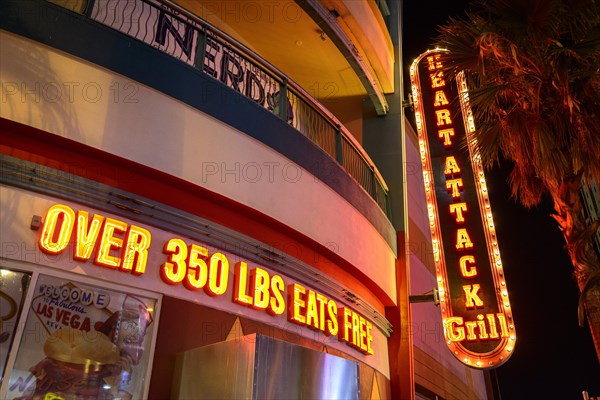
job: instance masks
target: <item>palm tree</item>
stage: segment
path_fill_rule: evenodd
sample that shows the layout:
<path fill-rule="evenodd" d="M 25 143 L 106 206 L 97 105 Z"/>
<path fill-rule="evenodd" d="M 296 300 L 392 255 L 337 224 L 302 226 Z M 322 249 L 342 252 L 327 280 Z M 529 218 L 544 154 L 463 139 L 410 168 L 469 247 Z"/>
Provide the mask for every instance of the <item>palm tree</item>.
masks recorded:
<path fill-rule="evenodd" d="M 574 267 L 574 275 L 580 290 L 579 323 L 583 324 L 586 313 L 599 361 L 600 357 L 600 261 L 593 245 L 593 237 L 600 223 L 585 221 L 580 194 L 581 185 L 592 180 L 600 181 L 600 4 L 599 0 L 474 0 L 464 18 L 451 20 L 439 28 L 438 45 L 449 52 L 443 56 L 446 72 L 451 77 L 464 70 L 470 91 L 469 96 L 477 127 L 477 146 L 486 167 L 495 165 L 501 156 L 514 164 L 509 180 L 513 195 L 526 207 L 536 206 L 547 193 L 554 200 L 555 218 L 565 238 L 567 250 Z"/>

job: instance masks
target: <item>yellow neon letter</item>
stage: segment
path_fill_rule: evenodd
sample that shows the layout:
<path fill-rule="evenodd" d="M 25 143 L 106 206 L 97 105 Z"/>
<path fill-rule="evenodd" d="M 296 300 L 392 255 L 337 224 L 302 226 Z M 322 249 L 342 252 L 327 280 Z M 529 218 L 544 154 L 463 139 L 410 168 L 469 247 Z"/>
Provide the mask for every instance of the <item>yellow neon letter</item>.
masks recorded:
<path fill-rule="evenodd" d="M 174 238 L 165 243 L 163 250 L 164 253 L 169 255 L 169 261 L 165 262 L 161 267 L 160 272 L 161 277 L 165 283 L 173 285 L 180 282 L 184 279 L 187 267 L 185 262 L 187 257 L 187 252 L 188 252 L 186 243 L 182 240 L 178 238 Z"/>
<path fill-rule="evenodd" d="M 463 327 L 462 328 L 463 322 L 463 317 L 449 317 L 444 320 L 444 325 L 446 333 L 448 339 L 454 342 L 459 342 L 465 340 L 465 331 Z"/>
<path fill-rule="evenodd" d="M 486 314 L 486 315 L 490 329 L 489 338 L 491 339 L 495 339 L 499 338 L 499 335 L 497 331 L 495 316 L 494 314 Z"/>
<path fill-rule="evenodd" d="M 505 315 L 502 313 L 496 313 L 500 325 L 501 331 L 501 337 L 504 338 L 508 338 L 509 336 L 508 328 Z"/>
<path fill-rule="evenodd" d="M 447 156 L 445 162 L 445 167 L 444 174 L 446 175 L 457 174 L 461 172 L 461 171 L 456 161 L 454 156 Z"/>
<path fill-rule="evenodd" d="M 208 255 L 208 249 L 192 243 L 189 248 L 189 256 L 187 259 L 187 272 L 183 282 L 185 287 L 190 290 L 198 290 L 202 288 L 206 285 L 208 278 L 208 268 L 205 259 Z"/>
<path fill-rule="evenodd" d="M 456 222 L 460 223 L 464 222 L 464 217 L 463 212 L 467 212 L 467 204 L 463 202 L 464 203 L 456 203 L 450 204 L 449 209 L 451 214 L 456 214 Z"/>
<path fill-rule="evenodd" d="M 104 217 L 96 214 L 92 217 L 92 221 L 89 223 L 89 214 L 85 211 L 80 210 L 77 212 L 76 225 L 76 230 L 77 234 L 75 243 L 74 244 L 74 259 L 81 261 L 86 261 L 91 257 L 93 249 L 96 243 Z"/>
<path fill-rule="evenodd" d="M 327 305 L 328 317 L 327 328 L 325 332 L 328 335 L 336 335 L 338 332 L 338 322 L 337 311 L 338 313 L 337 305 L 335 301 L 331 299 Z"/>
<path fill-rule="evenodd" d="M 450 179 L 446 180 L 446 187 L 452 195 L 453 198 L 460 198 L 460 190 L 463 186 L 463 182 L 461 178 L 457 178 L 455 179 Z"/>
<path fill-rule="evenodd" d="M 126 244 L 122 264 L 120 269 L 124 271 L 131 271 L 135 275 L 142 275 L 145 271 L 148 258 L 148 248 L 150 247 L 151 239 L 151 235 L 149 231 L 143 228 L 131 224 L 125 242 Z"/>
<path fill-rule="evenodd" d="M 74 227 L 75 215 L 74 210 L 65 205 L 60 204 L 56 204 L 47 211 L 39 241 L 40 250 L 50 254 L 58 254 L 64 250 L 67 246 Z M 55 232 L 58 224 L 60 224 L 60 228 L 56 240 L 54 240 Z"/>
<path fill-rule="evenodd" d="M 368 348 L 367 343 L 367 332 L 366 327 L 367 329 L 367 322 L 365 318 L 361 316 L 359 316 L 360 332 L 360 339 L 359 343 L 360 349 L 364 351 L 365 352 L 367 352 Z"/>
<path fill-rule="evenodd" d="M 436 122 L 437 126 L 441 126 L 448 125 L 452 124 L 452 121 L 450 117 L 451 116 L 450 111 L 446 109 L 441 109 L 443 110 L 437 110 L 435 111 L 437 119 Z"/>
<path fill-rule="evenodd" d="M 209 273 L 208 286 L 205 286 L 206 293 L 212 296 L 221 295 L 225 293 L 228 285 L 229 271 L 229 264 L 228 260 L 224 254 L 217 252 L 212 255 L 209 260 Z"/>
<path fill-rule="evenodd" d="M 340 323 L 341 329 L 339 332 L 339 341 L 350 342 L 350 332 L 352 329 L 352 320 L 351 322 L 352 311 L 344 307 L 341 308 L 341 313 L 338 314 L 341 320 Z"/>
<path fill-rule="evenodd" d="M 270 283 L 270 278 L 268 272 L 265 270 L 257 267 L 251 272 L 252 278 L 252 288 L 254 299 L 253 297 L 254 304 L 253 308 L 260 309 L 265 309 L 269 305 L 270 295 L 269 289 Z"/>
<path fill-rule="evenodd" d="M 472 248 L 473 244 L 465 228 L 461 228 L 457 229 L 457 241 L 456 248 L 459 249 Z"/>
<path fill-rule="evenodd" d="M 482 339 L 486 339 L 489 337 L 486 328 L 484 317 L 481 313 L 477 316 L 478 322 L 477 320 L 477 325 L 479 329 L 479 338 Z"/>
<path fill-rule="evenodd" d="M 234 267 L 235 269 L 234 294 L 233 301 L 239 304 L 246 305 L 252 305 L 252 297 L 247 294 L 247 286 L 248 278 L 247 267 L 247 263 L 243 261 L 237 262 Z"/>
<path fill-rule="evenodd" d="M 466 321 L 464 324 L 466 328 L 467 332 L 467 334 L 466 339 L 471 341 L 477 339 L 477 337 L 475 333 L 475 330 L 477 323 L 476 321 Z"/>
<path fill-rule="evenodd" d="M 123 239 L 114 236 L 115 233 L 124 233 L 127 229 L 127 225 L 125 222 L 106 217 L 104 224 L 100 241 L 100 245 L 94 263 L 112 268 L 117 268 L 121 263 L 121 258 L 110 254 L 112 250 L 118 249 L 123 246 Z"/>
<path fill-rule="evenodd" d="M 325 331 L 325 306 L 326 306 L 328 302 L 328 298 L 323 295 L 319 293 L 316 293 L 316 298 L 318 305 L 318 314 L 319 324 L 318 328 L 322 331 Z"/>
<path fill-rule="evenodd" d="M 437 90 L 434 95 L 434 107 L 438 107 L 443 105 L 447 105 L 449 103 L 445 94 L 443 90 Z"/>
<path fill-rule="evenodd" d="M 474 256 L 470 255 L 464 255 L 466 256 L 462 256 L 459 260 L 460 269 L 462 277 L 467 278 L 473 277 L 477 276 L 477 269 L 475 265 L 474 266 L 475 260 Z M 471 265 L 467 265 L 467 263 L 473 264 Z"/>
<path fill-rule="evenodd" d="M 318 329 L 319 325 L 318 315 L 318 311 L 316 298 L 316 294 L 313 290 L 308 290 L 308 293 L 306 303 L 307 304 L 306 309 L 306 324 L 313 327 Z"/>
<path fill-rule="evenodd" d="M 478 292 L 480 288 L 480 284 L 474 284 L 472 285 L 463 285 L 462 287 L 465 294 L 465 306 L 468 308 L 481 307 L 484 305 L 483 301 L 479 298 Z"/>
<path fill-rule="evenodd" d="M 285 301 L 283 297 L 282 292 L 284 289 L 284 282 L 280 275 L 273 275 L 271 278 L 271 286 L 270 291 L 271 295 L 270 302 L 270 306 L 267 312 L 272 315 L 281 315 L 285 310 Z"/>
<path fill-rule="evenodd" d="M 293 321 L 304 325 L 306 320 L 301 311 L 305 306 L 305 301 L 301 297 L 301 295 L 305 294 L 305 288 L 297 283 L 294 283 L 288 286 L 291 306 L 288 311 L 288 319 Z"/>
<path fill-rule="evenodd" d="M 441 140 L 442 137 L 444 139 L 443 144 L 445 147 L 449 147 L 453 145 L 451 137 L 455 136 L 454 135 L 454 130 L 453 128 L 449 128 L 447 129 L 439 130 L 438 132 L 438 136 Z"/>
<path fill-rule="evenodd" d="M 352 344 L 356 347 L 360 348 L 360 321 L 359 317 L 356 313 L 352 312 Z"/>
<path fill-rule="evenodd" d="M 436 54 L 427 57 L 428 67 L 429 71 L 442 68 L 442 64 L 439 60 L 440 58 L 440 54 Z"/>
<path fill-rule="evenodd" d="M 373 341 L 372 330 L 372 323 L 367 321 L 366 332 L 366 342 L 367 350 L 366 350 L 368 354 L 374 354 L 374 351 L 371 345 L 372 341 Z"/>
<path fill-rule="evenodd" d="M 437 88 L 444 87 L 445 83 L 443 71 L 439 71 L 434 73 L 430 73 L 431 83 L 431 87 L 433 88 Z"/>

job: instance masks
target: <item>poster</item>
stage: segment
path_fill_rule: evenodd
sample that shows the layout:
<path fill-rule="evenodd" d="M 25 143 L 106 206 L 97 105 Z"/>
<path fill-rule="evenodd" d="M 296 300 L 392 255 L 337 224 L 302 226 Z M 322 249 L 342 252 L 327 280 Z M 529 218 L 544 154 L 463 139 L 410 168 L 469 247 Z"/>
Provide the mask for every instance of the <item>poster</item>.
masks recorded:
<path fill-rule="evenodd" d="M 4 374 L 9 352 L 14 339 L 14 336 L 23 301 L 30 281 L 30 274 L 10 270 L 4 268 L 0 268 L 0 379 Z"/>
<path fill-rule="evenodd" d="M 35 287 L 32 302 L 27 314 L 26 324 L 11 375 L 7 394 L 9 399 L 77 399 L 128 400 L 142 397 L 154 328 L 153 317 L 155 300 L 77 282 L 72 280 L 40 275 Z"/>

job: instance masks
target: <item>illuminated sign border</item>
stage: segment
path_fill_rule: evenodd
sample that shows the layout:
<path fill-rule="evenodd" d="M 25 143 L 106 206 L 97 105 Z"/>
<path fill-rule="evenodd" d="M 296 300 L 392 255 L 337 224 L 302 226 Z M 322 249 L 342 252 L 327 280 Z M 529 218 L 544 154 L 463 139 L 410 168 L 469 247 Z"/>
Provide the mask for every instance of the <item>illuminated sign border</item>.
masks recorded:
<path fill-rule="evenodd" d="M 426 57 L 447 52 L 442 49 L 433 49 L 421 54 L 411 65 L 410 74 L 421 161 L 423 169 L 423 177 L 432 242 L 435 266 L 446 344 L 454 356 L 465 365 L 475 368 L 494 368 L 505 362 L 513 352 L 516 339 L 515 327 L 510 305 L 495 229 L 481 158 L 476 149 L 475 127 L 464 74 L 459 74 L 456 81 L 458 88 L 461 112 L 462 113 L 479 209 L 482 222 L 496 295 L 498 314 L 505 316 L 505 324 L 501 327 L 505 334 L 500 337 L 498 345 L 491 351 L 483 353 L 474 352 L 464 347 L 462 343 L 464 339 L 458 340 L 453 332 L 453 323 L 456 319 L 453 314 L 450 288 L 442 239 L 442 234 L 435 188 L 431 157 L 429 151 L 428 133 L 421 90 L 418 64 Z M 484 325 L 485 321 L 473 321 L 474 327 L 478 322 Z"/>

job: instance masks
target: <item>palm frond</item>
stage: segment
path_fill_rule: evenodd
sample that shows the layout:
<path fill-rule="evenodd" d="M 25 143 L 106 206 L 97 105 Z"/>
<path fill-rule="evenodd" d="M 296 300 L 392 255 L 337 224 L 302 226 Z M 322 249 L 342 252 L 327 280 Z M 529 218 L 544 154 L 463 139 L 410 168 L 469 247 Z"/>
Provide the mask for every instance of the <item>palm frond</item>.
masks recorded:
<path fill-rule="evenodd" d="M 600 5 L 594 0 L 474 0 L 464 19 L 452 19 L 439 29 L 438 44 L 450 51 L 443 56 L 447 74 L 451 76 L 463 70 L 468 78 L 469 96 L 477 128 L 477 145 L 484 164 L 489 167 L 498 161 L 499 155 L 515 162 L 515 168 L 510 178 L 513 194 L 521 199 L 523 204 L 531 206 L 541 199 L 544 192 L 554 190 L 570 176 L 582 169 L 585 177 L 600 177 Z"/>

